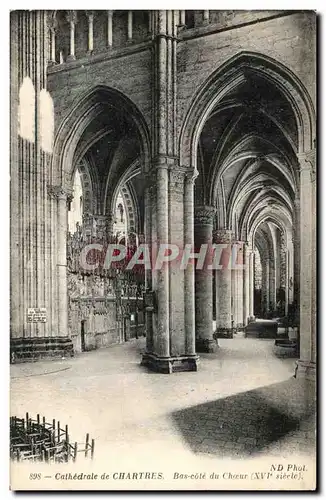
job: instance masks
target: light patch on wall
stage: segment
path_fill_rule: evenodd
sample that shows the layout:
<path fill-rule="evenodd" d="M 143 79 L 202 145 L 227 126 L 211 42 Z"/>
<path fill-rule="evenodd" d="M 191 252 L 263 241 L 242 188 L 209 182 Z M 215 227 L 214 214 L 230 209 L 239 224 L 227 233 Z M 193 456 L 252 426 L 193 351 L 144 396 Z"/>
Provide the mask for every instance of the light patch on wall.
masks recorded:
<path fill-rule="evenodd" d="M 83 205 L 83 194 L 81 178 L 78 168 L 75 173 L 73 189 L 73 199 L 71 203 L 70 210 L 68 213 L 68 222 L 69 231 L 72 235 L 77 231 L 77 222 L 80 226 L 82 225 Z"/>
<path fill-rule="evenodd" d="M 54 123 L 54 112 L 53 101 L 48 91 L 43 88 L 40 93 L 40 129 L 41 147 L 44 151 L 48 153 L 52 153 L 53 149 Z"/>
<path fill-rule="evenodd" d="M 34 86 L 32 81 L 29 77 L 25 77 L 20 88 L 19 95 L 19 106 L 18 110 L 19 130 L 19 134 L 22 138 L 27 140 L 31 142 L 35 142 L 35 91 Z"/>

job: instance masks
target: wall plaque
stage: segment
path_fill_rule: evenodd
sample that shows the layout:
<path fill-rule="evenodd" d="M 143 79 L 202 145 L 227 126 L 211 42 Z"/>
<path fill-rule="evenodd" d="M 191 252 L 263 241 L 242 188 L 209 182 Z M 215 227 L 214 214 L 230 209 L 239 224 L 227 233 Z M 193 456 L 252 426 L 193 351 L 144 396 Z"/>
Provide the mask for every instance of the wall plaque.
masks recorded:
<path fill-rule="evenodd" d="M 30 322 L 41 322 L 45 323 L 46 321 L 46 308 L 28 308 L 27 311 L 27 321 Z"/>

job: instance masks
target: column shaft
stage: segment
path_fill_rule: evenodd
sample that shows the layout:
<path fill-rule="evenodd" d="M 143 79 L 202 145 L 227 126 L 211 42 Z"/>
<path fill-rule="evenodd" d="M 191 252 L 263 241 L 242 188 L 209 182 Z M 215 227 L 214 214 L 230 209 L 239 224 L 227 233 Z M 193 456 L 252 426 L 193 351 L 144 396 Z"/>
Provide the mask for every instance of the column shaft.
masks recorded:
<path fill-rule="evenodd" d="M 250 258 L 251 252 L 248 244 L 244 244 L 244 260 L 243 283 L 244 302 L 243 313 L 243 323 L 245 327 L 248 323 L 250 315 Z"/>
<path fill-rule="evenodd" d="M 130 10 L 128 12 L 128 41 L 131 41 L 133 36 L 133 12 L 134 11 Z"/>
<path fill-rule="evenodd" d="M 153 187 L 147 186 L 145 192 L 145 200 L 144 204 L 145 216 L 145 222 L 144 226 L 145 234 L 145 241 L 149 248 L 151 253 L 152 247 L 152 204 L 155 200 L 153 191 Z M 153 352 L 153 311 L 147 309 L 145 313 L 146 329 L 146 350 L 149 354 Z M 145 269 L 145 283 L 146 291 L 152 291 L 152 269 Z"/>
<path fill-rule="evenodd" d="M 70 56 L 75 57 L 75 24 L 72 20 L 70 23 Z"/>
<path fill-rule="evenodd" d="M 213 226 L 213 215 L 216 210 L 212 207 L 195 207 L 195 243 L 196 253 L 201 250 L 202 245 L 208 245 L 208 249 L 202 270 L 196 268 L 195 275 L 195 296 L 196 348 L 197 352 L 214 352 L 217 346 L 216 342 L 213 338 L 213 293 L 212 270 L 209 270 L 208 267 L 210 260 L 208 256 L 211 250 Z"/>
<path fill-rule="evenodd" d="M 58 304 L 57 308 L 58 312 L 58 332 L 59 336 L 67 336 L 68 330 L 68 306 L 67 283 L 67 268 L 66 247 L 67 227 L 68 223 L 67 216 L 67 195 L 63 192 L 58 195 L 58 223 L 57 227 L 58 233 L 58 247 L 57 264 L 58 286 Z"/>
<path fill-rule="evenodd" d="M 112 32 L 113 34 L 113 28 L 112 24 L 113 16 L 113 12 L 114 11 L 110 10 L 108 12 L 108 24 L 107 37 L 107 41 L 108 47 L 112 47 L 113 39 Z"/>
<path fill-rule="evenodd" d="M 52 27 L 50 31 L 51 43 L 51 62 L 55 63 L 56 61 L 56 52 L 55 35 L 55 29 L 53 28 Z"/>
<path fill-rule="evenodd" d="M 232 292 L 233 300 L 233 319 L 235 328 L 243 328 L 243 319 L 244 297 L 244 289 L 243 291 L 244 283 L 243 277 L 244 272 L 243 267 L 243 250 L 244 246 L 243 242 L 238 241 L 233 243 L 233 257 L 231 257 L 232 272 L 231 281 L 233 278 L 233 288 Z"/>
<path fill-rule="evenodd" d="M 219 263 L 220 269 L 216 269 L 215 274 L 216 298 L 216 326 L 215 337 L 219 338 L 228 337 L 232 337 L 231 306 L 231 268 L 230 264 L 232 239 L 232 231 L 228 230 L 218 230 L 214 232 L 214 243 L 218 245 L 225 245 L 226 247 L 221 251 L 221 255 Z"/>
<path fill-rule="evenodd" d="M 154 343 L 156 352 L 163 357 L 167 357 L 170 355 L 169 328 L 169 271 L 168 266 L 163 264 L 161 268 L 156 271 L 157 277 L 157 305 L 158 309 L 157 320 L 157 335 Z M 168 243 L 168 169 L 159 167 L 157 170 L 157 203 L 156 207 L 157 229 L 157 237 L 158 245 L 163 245 Z"/>
<path fill-rule="evenodd" d="M 184 314 L 186 339 L 185 352 L 190 355 L 194 355 L 196 351 L 195 340 L 195 275 L 193 266 L 188 265 L 184 273 L 184 303 L 185 309 Z M 190 176 L 187 176 L 185 181 L 184 204 L 184 241 L 185 245 L 189 243 L 194 250 L 194 177 Z"/>
<path fill-rule="evenodd" d="M 93 39 L 94 41 L 93 32 L 93 24 L 94 18 L 93 14 L 88 13 L 88 51 L 91 52 L 93 51 Z"/>
<path fill-rule="evenodd" d="M 316 363 L 316 199 L 315 154 L 314 150 L 301 156 L 300 161 L 300 201 L 300 254 L 301 258 L 300 277 L 300 359 L 297 364 L 297 368 L 296 375 L 311 379 L 315 379 Z"/>
<path fill-rule="evenodd" d="M 250 319 L 253 319 L 254 315 L 254 253 L 252 250 L 249 255 L 249 313 Z"/>

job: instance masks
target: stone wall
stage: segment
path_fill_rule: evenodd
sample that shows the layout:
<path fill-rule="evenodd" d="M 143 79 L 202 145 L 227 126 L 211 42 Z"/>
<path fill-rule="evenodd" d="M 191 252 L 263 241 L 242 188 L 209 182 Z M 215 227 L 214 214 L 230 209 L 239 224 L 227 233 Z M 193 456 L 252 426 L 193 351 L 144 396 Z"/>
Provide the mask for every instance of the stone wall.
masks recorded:
<path fill-rule="evenodd" d="M 274 59 L 288 68 L 298 77 L 307 89 L 313 101 L 315 100 L 315 41 L 316 17 L 313 11 L 287 13 L 259 11 L 254 14 L 249 11 L 240 11 L 232 21 L 212 24 L 207 28 L 199 28 L 179 30 L 179 41 L 177 49 L 177 86 L 178 124 L 179 132 L 193 98 L 210 75 L 232 57 L 244 51 L 262 54 Z M 132 100 L 140 110 L 149 126 L 152 119 L 151 113 L 153 80 L 151 59 L 152 45 L 150 40 L 138 43 L 134 42 L 124 47 L 119 47 L 74 61 L 54 66 L 48 69 L 48 87 L 54 102 L 56 130 L 64 117 L 86 92 L 98 85 L 103 85 L 119 90 Z"/>
<path fill-rule="evenodd" d="M 108 53 L 90 58 L 90 57 L 66 64 L 51 67 L 48 71 L 48 88 L 54 101 L 55 131 L 59 127 L 62 120 L 73 108 L 88 91 L 98 86 L 103 85 L 118 90 L 133 101 L 143 115 L 148 125 L 150 124 L 151 116 L 152 89 L 151 80 L 151 44 L 147 42 L 122 49 L 113 49 Z"/>

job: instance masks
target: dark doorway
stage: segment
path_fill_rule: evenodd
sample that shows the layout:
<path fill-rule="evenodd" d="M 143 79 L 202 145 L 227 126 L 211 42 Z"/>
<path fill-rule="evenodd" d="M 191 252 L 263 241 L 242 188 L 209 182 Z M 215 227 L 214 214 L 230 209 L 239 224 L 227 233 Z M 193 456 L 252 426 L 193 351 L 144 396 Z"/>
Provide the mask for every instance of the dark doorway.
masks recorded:
<path fill-rule="evenodd" d="M 86 320 L 82 320 L 81 323 L 81 351 L 84 352 L 86 350 L 85 345 L 85 326 Z"/>

